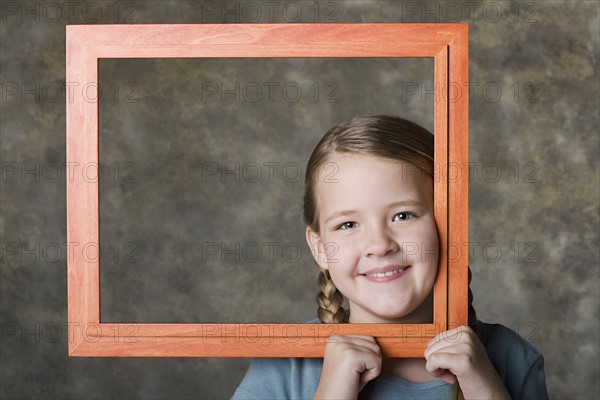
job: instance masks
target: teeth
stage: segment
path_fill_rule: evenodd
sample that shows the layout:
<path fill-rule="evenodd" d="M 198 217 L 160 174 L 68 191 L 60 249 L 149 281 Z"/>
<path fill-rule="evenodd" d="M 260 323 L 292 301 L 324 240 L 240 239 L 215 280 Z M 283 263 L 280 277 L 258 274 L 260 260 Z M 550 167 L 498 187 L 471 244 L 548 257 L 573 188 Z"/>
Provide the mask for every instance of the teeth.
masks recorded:
<path fill-rule="evenodd" d="M 403 269 L 392 270 L 394 271 L 389 271 L 384 273 L 380 273 L 366 274 L 366 276 L 372 276 L 380 278 L 387 277 L 397 273 L 401 272 L 406 268 L 401 268 Z"/>

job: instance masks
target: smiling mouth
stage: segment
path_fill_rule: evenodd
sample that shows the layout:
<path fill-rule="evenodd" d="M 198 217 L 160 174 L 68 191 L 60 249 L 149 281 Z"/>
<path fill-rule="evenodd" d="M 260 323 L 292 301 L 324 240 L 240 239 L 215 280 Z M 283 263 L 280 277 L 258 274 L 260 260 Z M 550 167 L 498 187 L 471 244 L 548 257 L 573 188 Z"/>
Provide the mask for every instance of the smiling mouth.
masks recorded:
<path fill-rule="evenodd" d="M 363 276 L 375 278 L 384 278 L 393 276 L 399 274 L 411 266 L 405 266 L 407 267 L 397 269 L 390 271 L 377 273 L 367 274 L 361 274 L 361 276 Z"/>

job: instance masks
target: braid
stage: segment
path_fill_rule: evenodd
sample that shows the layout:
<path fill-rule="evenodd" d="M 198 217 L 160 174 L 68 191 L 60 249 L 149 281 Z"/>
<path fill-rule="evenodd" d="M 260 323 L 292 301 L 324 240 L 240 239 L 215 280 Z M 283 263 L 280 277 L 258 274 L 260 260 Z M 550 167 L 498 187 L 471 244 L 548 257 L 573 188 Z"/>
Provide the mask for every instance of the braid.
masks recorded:
<path fill-rule="evenodd" d="M 321 290 L 316 297 L 318 305 L 318 318 L 324 323 L 340 323 L 345 322 L 345 311 L 342 305 L 344 300 L 343 296 L 335 286 L 330 276 L 329 271 L 319 267 L 318 284 Z"/>
<path fill-rule="evenodd" d="M 477 313 L 475 313 L 475 309 L 473 306 L 473 293 L 471 290 L 471 280 L 472 276 L 471 271 L 471 267 L 467 267 L 469 268 L 469 312 L 468 316 L 469 322 L 468 321 L 469 328 L 471 328 L 476 335 L 479 336 L 479 332 L 477 332 Z M 452 400 L 465 400 L 465 396 L 464 396 L 461 388 L 457 383 L 452 393 Z"/>
<path fill-rule="evenodd" d="M 479 336 L 477 328 L 477 319 L 476 312 L 473 306 L 473 294 L 470 287 L 472 276 L 471 270 L 469 265 L 468 270 L 468 326 Z"/>
<path fill-rule="evenodd" d="M 470 287 L 472 276 L 471 270 L 469 265 L 468 270 L 468 326 L 474 331 L 477 336 L 479 336 L 479 333 L 477 329 L 477 321 L 476 312 L 472 304 L 473 300 L 473 294 Z M 464 396 L 460 387 L 457 382 L 452 398 L 454 400 L 464 400 Z"/>

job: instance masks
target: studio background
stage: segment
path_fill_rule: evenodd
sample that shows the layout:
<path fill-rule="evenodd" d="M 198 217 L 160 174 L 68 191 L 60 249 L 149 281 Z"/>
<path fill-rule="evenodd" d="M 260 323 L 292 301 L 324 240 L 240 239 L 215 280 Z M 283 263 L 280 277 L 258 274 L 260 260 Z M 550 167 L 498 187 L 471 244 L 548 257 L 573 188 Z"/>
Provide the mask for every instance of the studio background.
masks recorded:
<path fill-rule="evenodd" d="M 36 2 L 3 2 L 0 32 L 1 130 L 1 325 L 0 395 L 5 398 L 229 398 L 247 370 L 249 359 L 143 358 L 68 358 L 67 353 L 65 106 L 69 94 L 65 83 L 65 24 L 105 23 L 342 22 L 469 22 L 470 87 L 461 92 L 470 96 L 469 139 L 469 233 L 474 302 L 480 320 L 506 324 L 544 353 L 547 384 L 551 398 L 599 398 L 599 169 L 598 6 L 595 1 L 478 2 L 469 7 L 459 2 L 334 1 L 281 3 L 269 20 L 269 8 L 262 2 L 120 2 L 93 2 L 51 6 Z M 302 179 L 297 179 L 295 165 L 304 169 L 311 151 L 327 128 L 354 115 L 389 113 L 405 116 L 433 130 L 432 65 L 426 60 L 357 59 L 179 60 L 104 60 L 100 62 L 100 98 L 101 224 L 101 317 L 103 321 L 158 322 L 240 321 L 305 321 L 316 317 L 316 268 L 305 245 L 301 214 Z M 221 169 L 222 162 L 234 169 L 240 163 L 239 182 Z M 255 182 L 257 164 L 262 177 Z M 258 21 L 252 11 L 262 10 Z"/>

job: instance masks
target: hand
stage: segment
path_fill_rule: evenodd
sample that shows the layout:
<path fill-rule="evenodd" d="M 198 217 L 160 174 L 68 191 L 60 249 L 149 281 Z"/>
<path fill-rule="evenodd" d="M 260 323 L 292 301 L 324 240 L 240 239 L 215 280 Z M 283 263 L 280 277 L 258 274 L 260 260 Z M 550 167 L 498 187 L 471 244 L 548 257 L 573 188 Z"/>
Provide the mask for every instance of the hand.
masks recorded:
<path fill-rule="evenodd" d="M 511 399 L 507 390 L 487 356 L 486 350 L 473 330 L 467 326 L 462 326 L 451 330 L 440 333 L 430 341 L 425 351 L 426 369 L 436 378 L 452 384 L 458 383 L 463 393 L 465 400 L 474 399 Z"/>
<path fill-rule="evenodd" d="M 333 335 L 329 339 L 325 349 L 324 362 L 320 381 L 313 399 L 356 399 L 359 393 L 369 381 L 377 377 L 381 373 L 382 361 L 382 353 L 374 338 L 370 336 L 358 335 Z"/>

